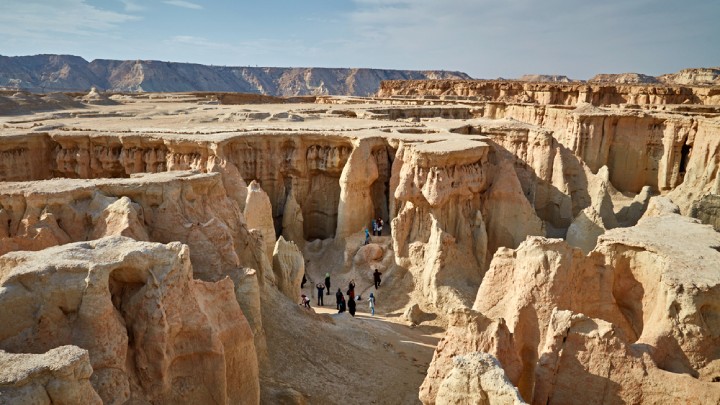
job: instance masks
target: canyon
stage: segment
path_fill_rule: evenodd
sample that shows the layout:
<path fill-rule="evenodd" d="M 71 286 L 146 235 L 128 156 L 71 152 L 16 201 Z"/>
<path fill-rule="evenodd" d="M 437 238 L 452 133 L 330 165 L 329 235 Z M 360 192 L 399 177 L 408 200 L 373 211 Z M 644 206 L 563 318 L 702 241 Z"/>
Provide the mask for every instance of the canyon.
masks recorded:
<path fill-rule="evenodd" d="M 262 95 L 222 91 L 158 93 L 89 92 L 40 94 L 11 91 L 0 93 L 0 375 L 0 403 L 129 403 L 322 404 L 326 403 L 521 404 L 720 403 L 720 88 L 711 86 L 468 80 L 464 77 L 440 77 L 436 80 L 386 80 L 375 94 L 294 96 L 305 93 Z M 345 295 L 352 281 L 358 313 L 337 312 L 334 294 Z M 330 277 L 323 306 L 316 287 Z M 380 218 L 385 225 L 379 234 L 366 235 Z M 303 294 L 311 299 L 310 309 L 298 305 Z M 375 297 L 375 315 L 367 307 L 370 293 Z M 381 287 L 374 286 L 374 271 L 382 273 Z"/>

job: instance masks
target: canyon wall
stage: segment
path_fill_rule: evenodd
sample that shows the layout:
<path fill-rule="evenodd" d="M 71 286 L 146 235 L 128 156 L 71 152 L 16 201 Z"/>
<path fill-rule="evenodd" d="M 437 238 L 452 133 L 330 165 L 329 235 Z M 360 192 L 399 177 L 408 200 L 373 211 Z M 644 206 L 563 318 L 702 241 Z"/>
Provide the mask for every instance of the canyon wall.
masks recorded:
<path fill-rule="evenodd" d="M 582 101 L 594 105 L 645 104 L 657 105 L 670 104 L 683 104 L 720 105 L 720 89 L 714 87 L 664 86 L 620 85 L 614 84 L 584 83 L 532 83 L 516 81 L 464 80 L 427 80 L 423 81 L 403 80 L 383 81 L 376 96 L 383 98 L 424 98 L 442 100 L 467 99 L 471 101 L 497 101 L 542 104 L 547 105 L 574 105 Z"/>

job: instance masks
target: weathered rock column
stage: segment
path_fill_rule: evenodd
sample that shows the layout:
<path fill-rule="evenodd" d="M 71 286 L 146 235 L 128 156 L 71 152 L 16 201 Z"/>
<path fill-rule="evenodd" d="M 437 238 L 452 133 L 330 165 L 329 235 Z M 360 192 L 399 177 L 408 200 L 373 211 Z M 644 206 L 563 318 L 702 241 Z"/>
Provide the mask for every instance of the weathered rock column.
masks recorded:
<path fill-rule="evenodd" d="M 377 165 L 372 155 L 370 142 L 361 140 L 355 146 L 342 172 L 340 179 L 341 194 L 338 209 L 338 219 L 335 238 L 344 238 L 355 232 L 359 232 L 368 226 L 374 215 L 374 209 L 370 187 L 379 175 Z"/>

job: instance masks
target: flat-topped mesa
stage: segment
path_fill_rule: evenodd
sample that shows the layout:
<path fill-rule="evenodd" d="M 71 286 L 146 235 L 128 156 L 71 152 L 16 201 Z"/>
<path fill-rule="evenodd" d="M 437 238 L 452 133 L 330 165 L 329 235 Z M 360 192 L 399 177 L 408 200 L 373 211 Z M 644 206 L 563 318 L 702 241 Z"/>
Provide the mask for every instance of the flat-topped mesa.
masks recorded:
<path fill-rule="evenodd" d="M 574 105 L 580 102 L 590 103 L 597 106 L 604 105 L 631 104 L 681 104 L 685 103 L 711 105 L 720 105 L 720 90 L 716 87 L 698 87 L 650 85 L 651 86 L 584 83 L 559 83 L 555 82 L 533 83 L 513 81 L 463 80 L 409 80 L 405 81 L 391 80 L 381 82 L 377 97 L 382 98 L 415 98 L 430 97 L 442 99 L 467 98 L 482 101 L 502 101 L 551 105 Z"/>

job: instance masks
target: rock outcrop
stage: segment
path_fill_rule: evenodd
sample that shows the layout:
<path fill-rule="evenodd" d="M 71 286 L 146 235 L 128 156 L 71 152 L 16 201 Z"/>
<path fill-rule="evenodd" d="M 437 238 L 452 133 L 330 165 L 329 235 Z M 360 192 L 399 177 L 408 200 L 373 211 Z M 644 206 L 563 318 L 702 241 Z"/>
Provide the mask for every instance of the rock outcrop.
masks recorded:
<path fill-rule="evenodd" d="M 629 344 L 622 332 L 607 322 L 567 311 L 555 311 L 552 316 L 539 366 L 536 372 L 537 377 L 533 402 L 539 404 L 563 404 L 583 402 L 589 404 L 610 404 L 676 402 L 695 404 L 717 403 L 720 399 L 720 388 L 716 383 L 700 381 L 689 375 L 670 372 L 658 367 L 642 345 Z"/>
<path fill-rule="evenodd" d="M 102 400 L 90 383 L 90 378 L 93 372 L 87 351 L 74 346 L 61 346 L 40 354 L 20 354 L 10 353 L 0 350 L 0 362 L 3 366 L 0 372 L 0 403 L 5 404 L 19 403 L 48 404 L 79 404 L 98 405 L 102 404 Z"/>
<path fill-rule="evenodd" d="M 661 82 L 656 77 L 638 73 L 621 73 L 617 74 L 598 74 L 589 79 L 588 82 L 612 83 L 619 84 L 656 84 Z M 674 83 L 678 85 L 682 83 Z M 687 82 L 682 84 L 688 84 Z"/>
<path fill-rule="evenodd" d="M 508 380 L 499 364 L 493 356 L 483 353 L 470 353 L 472 354 L 458 356 L 453 359 L 454 367 L 440 386 L 436 401 L 437 405 L 452 404 L 465 404 L 488 405 L 492 404 L 503 405 L 516 405 L 527 404 L 521 398 L 517 390 Z"/>
<path fill-rule="evenodd" d="M 176 171 L 126 179 L 100 179 L 83 183 L 60 179 L 37 183 L 0 183 L 0 218 L 6 219 L 0 223 L 0 253 L 18 250 L 39 250 L 56 245 L 114 235 L 123 235 L 137 239 L 165 243 L 180 241 L 191 246 L 190 254 L 196 277 L 206 280 L 219 280 L 242 263 L 259 271 L 271 270 L 272 248 L 267 257 L 258 256 L 252 247 L 255 237 L 250 234 L 236 201 L 228 197 L 219 174 L 201 174 Z"/>
<path fill-rule="evenodd" d="M 581 390 L 594 389 L 596 403 L 652 403 L 662 397 L 676 396 L 656 388 L 666 378 L 676 379 L 691 391 L 687 396 L 689 403 L 704 403 L 715 400 L 718 391 L 709 382 L 713 377 L 718 345 L 714 314 L 720 283 L 716 269 L 720 256 L 715 246 L 720 246 L 720 235 L 707 226 L 673 213 L 645 217 L 634 227 L 612 229 L 599 237 L 597 247 L 587 256 L 562 241 L 531 237 L 516 250 L 499 249 L 479 289 L 472 311 L 454 321 L 438 347 L 421 392 L 422 402 L 433 403 L 438 384 L 449 374 L 449 358 L 479 350 L 495 355 L 526 401 L 534 403 L 574 403 Z M 572 327 L 558 327 L 558 312 L 563 310 L 585 315 L 561 315 L 566 320 L 578 319 L 576 332 L 568 332 Z M 592 386 L 577 384 L 579 378 Z"/>
<path fill-rule="evenodd" d="M 715 86 L 720 85 L 720 67 L 711 67 L 707 68 L 690 68 L 681 70 L 675 73 L 662 75 L 658 77 L 661 82 L 672 85 L 702 85 Z"/>
<path fill-rule="evenodd" d="M 122 237 L 111 237 L 94 241 L 76 243 L 35 252 L 13 252 L 0 257 L 0 324 L 0 349 L 15 353 L 42 353 L 70 343 L 87 350 L 92 368 L 91 384 L 104 403 L 119 404 L 129 400 L 165 403 L 189 402 L 254 403 L 259 402 L 258 369 L 252 333 L 235 299 L 232 282 L 228 279 L 214 283 L 193 280 L 188 247 L 176 242 L 166 245 L 135 241 Z M 84 398 L 91 397 L 86 390 L 76 392 Z M 89 370 L 85 369 L 77 378 L 88 377 Z"/>
<path fill-rule="evenodd" d="M 304 261 L 303 255 L 297 246 L 292 242 L 288 242 L 281 236 L 277 241 L 273 253 L 273 269 L 278 289 L 282 292 L 289 298 L 293 300 L 300 296 L 300 285 L 305 272 Z"/>
<path fill-rule="evenodd" d="M 514 81 L 468 80 L 428 80 L 424 81 L 406 80 L 389 80 L 381 83 L 377 96 L 384 98 L 419 98 L 428 97 L 447 100 L 468 99 L 478 101 L 498 101 L 543 104 L 548 105 L 575 105 L 579 102 L 586 102 L 595 105 L 627 104 L 639 99 L 646 100 L 645 104 L 681 104 L 685 103 L 711 105 L 718 105 L 720 96 L 710 87 L 670 86 L 655 87 L 629 84 L 625 85 L 592 83 L 538 83 Z"/>

